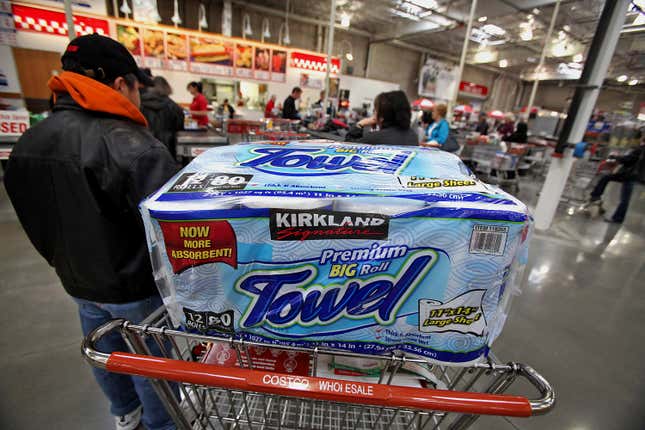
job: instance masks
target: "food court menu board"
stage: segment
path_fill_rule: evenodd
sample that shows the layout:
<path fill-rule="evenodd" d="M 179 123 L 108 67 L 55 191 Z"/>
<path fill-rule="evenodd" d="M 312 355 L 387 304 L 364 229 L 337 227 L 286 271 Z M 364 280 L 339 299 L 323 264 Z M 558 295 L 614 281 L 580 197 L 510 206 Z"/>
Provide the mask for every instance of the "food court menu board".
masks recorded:
<path fill-rule="evenodd" d="M 188 71 L 188 65 L 189 52 L 188 47 L 188 38 L 185 34 L 181 34 L 170 32 L 166 32 L 166 38 L 165 36 L 166 46 L 165 48 L 166 58 L 164 62 L 165 69 L 180 71 Z"/>
<path fill-rule="evenodd" d="M 272 50 L 271 61 L 271 80 L 275 82 L 285 82 L 286 80 L 287 53 L 288 51 L 280 50 Z"/>
<path fill-rule="evenodd" d="M 185 33 L 168 29 L 143 25 L 132 25 L 124 23 L 116 23 L 116 37 L 131 53 L 140 67 L 181 71 L 189 71 L 201 74 L 245 78 L 285 83 L 288 58 L 288 50 L 274 49 L 251 42 L 231 40 L 217 35 Z"/>
<path fill-rule="evenodd" d="M 254 78 L 261 80 L 270 80 L 270 66 L 271 62 L 270 53 L 270 49 L 262 47 L 255 47 L 254 66 Z"/>
<path fill-rule="evenodd" d="M 162 68 L 165 55 L 164 42 L 164 31 L 143 28 L 143 66 L 150 68 Z"/>
<path fill-rule="evenodd" d="M 124 45 L 133 56 L 138 65 L 141 66 L 142 64 L 141 33 L 140 29 L 134 26 L 117 24 L 117 41 Z"/>
<path fill-rule="evenodd" d="M 224 76 L 233 76 L 234 72 L 234 44 L 223 39 L 210 37 L 200 37 L 190 36 L 190 71 L 195 73 L 221 75 Z"/>
<path fill-rule="evenodd" d="M 239 43 L 235 45 L 235 74 L 237 77 L 248 78 L 253 78 L 253 59 L 254 45 L 239 44 Z"/>

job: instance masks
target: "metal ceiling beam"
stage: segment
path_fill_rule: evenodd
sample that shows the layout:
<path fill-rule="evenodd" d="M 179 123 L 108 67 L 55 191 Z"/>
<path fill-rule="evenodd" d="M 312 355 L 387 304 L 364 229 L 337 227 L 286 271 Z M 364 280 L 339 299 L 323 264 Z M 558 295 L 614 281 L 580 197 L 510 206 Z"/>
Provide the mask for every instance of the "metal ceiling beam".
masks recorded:
<path fill-rule="evenodd" d="M 448 60 L 455 63 L 459 62 L 459 58 L 452 54 L 435 50 L 437 49 L 429 49 L 418 45 L 395 40 L 396 41 L 388 42 L 388 44 L 411 50 L 421 53 L 428 54 L 432 57 Z M 517 75 L 513 75 L 494 67 L 477 64 L 466 63 L 467 66 L 491 72 L 517 80 L 521 80 Z"/>
<path fill-rule="evenodd" d="M 465 25 L 465 22 L 460 18 L 455 17 L 449 14 L 433 11 L 432 15 L 439 16 L 454 22 L 451 26 L 442 27 L 444 26 L 436 27 L 437 24 L 429 20 L 424 20 L 405 26 L 405 30 L 401 31 L 400 27 L 395 31 L 384 33 L 377 33 L 375 36 L 377 42 L 386 42 L 392 40 L 416 36 L 421 34 L 437 32 L 448 31 Z"/>
<path fill-rule="evenodd" d="M 268 7 L 255 4 L 250 1 L 242 0 L 231 0 L 232 3 L 250 10 L 254 10 L 266 14 L 280 17 L 284 17 L 284 12 Z M 289 18 L 290 21 L 296 21 L 314 25 L 321 25 L 326 27 L 329 24 L 326 21 L 302 16 L 297 14 L 291 15 L 290 13 Z M 369 32 L 349 27 L 350 28 L 343 27 L 336 23 L 335 28 L 349 33 L 359 35 L 365 37 L 371 37 L 374 35 Z"/>

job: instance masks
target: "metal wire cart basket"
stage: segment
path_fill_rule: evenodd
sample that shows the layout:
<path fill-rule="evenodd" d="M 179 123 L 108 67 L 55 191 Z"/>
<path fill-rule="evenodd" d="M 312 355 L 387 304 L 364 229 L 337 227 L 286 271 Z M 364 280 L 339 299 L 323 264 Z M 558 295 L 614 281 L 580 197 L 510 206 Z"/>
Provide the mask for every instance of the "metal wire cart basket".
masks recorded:
<path fill-rule="evenodd" d="M 83 340 L 82 354 L 92 365 L 112 372 L 150 377 L 154 387 L 179 429 L 466 429 L 482 415 L 525 417 L 546 413 L 554 406 L 555 398 L 554 392 L 547 380 L 529 366 L 515 363 L 500 364 L 493 358 L 469 367 L 449 367 L 434 365 L 423 359 L 397 355 L 378 357 L 333 350 L 275 346 L 239 340 L 234 337 L 223 339 L 174 330 L 165 309 L 161 308 L 139 325 L 116 319 L 98 328 Z M 377 371 L 369 377 L 350 376 L 352 372 L 330 373 L 330 363 L 340 358 L 378 361 Z M 96 350 L 95 346 L 102 337 L 114 331 L 119 331 L 132 351 L 107 354 Z M 503 394 L 519 377 L 537 389 L 538 399 Z M 267 370 L 267 357 L 285 357 L 283 372 Z M 158 356 L 151 354 L 151 350 L 160 351 Z"/>

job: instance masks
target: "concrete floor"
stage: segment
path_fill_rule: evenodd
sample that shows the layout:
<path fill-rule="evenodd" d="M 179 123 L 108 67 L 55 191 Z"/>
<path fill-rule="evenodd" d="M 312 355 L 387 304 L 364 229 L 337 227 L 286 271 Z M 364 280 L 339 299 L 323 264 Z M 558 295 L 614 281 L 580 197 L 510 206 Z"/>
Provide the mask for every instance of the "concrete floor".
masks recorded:
<path fill-rule="evenodd" d="M 645 349 L 643 331 L 645 323 L 645 190 L 639 186 L 635 191 L 627 220 L 621 227 L 579 216 L 559 215 L 550 231 L 534 235 L 522 294 L 515 299 L 505 330 L 493 347 L 500 359 L 526 362 L 541 372 L 555 386 L 558 402 L 555 410 L 546 416 L 527 419 L 482 418 L 474 425 L 475 429 L 554 429 L 577 430 L 645 429 L 645 410 L 642 406 L 645 393 Z M 0 429 L 114 429 L 107 404 L 79 353 L 80 331 L 75 306 L 63 291 L 53 270 L 37 255 L 18 223 L 2 187 L 0 187 L 0 366 Z M 531 204 L 535 201 L 536 191 L 529 186 L 522 186 L 520 197 Z M 608 207 L 616 205 L 617 187 L 613 183 L 608 190 Z M 524 387 L 516 386 L 515 391 L 521 392 Z"/>

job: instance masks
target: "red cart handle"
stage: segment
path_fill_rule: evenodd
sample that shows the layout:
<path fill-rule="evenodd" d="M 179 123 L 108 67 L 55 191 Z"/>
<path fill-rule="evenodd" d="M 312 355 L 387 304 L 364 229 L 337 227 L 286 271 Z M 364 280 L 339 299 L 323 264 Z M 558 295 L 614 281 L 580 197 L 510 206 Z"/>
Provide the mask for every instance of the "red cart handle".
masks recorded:
<path fill-rule="evenodd" d="M 118 352 L 109 355 L 105 369 L 112 372 L 222 388 L 320 400 L 377 406 L 477 414 L 527 417 L 531 415 L 531 406 L 527 398 L 521 397 L 407 387 L 323 378 L 299 376 L 184 361 Z"/>
<path fill-rule="evenodd" d="M 335 379 L 290 375 L 272 372 L 230 367 L 119 352 L 108 354 L 96 351 L 93 346 L 102 336 L 123 324 L 123 320 L 114 320 L 98 328 L 88 335 L 83 342 L 82 353 L 92 365 L 112 372 L 222 388 L 320 400 L 396 408 L 403 408 L 483 415 L 494 415 L 524 417 L 548 411 L 554 405 L 554 394 L 547 381 L 529 367 L 520 366 L 519 371 L 542 392 L 542 400 L 531 401 L 524 397 L 397 386 Z"/>

